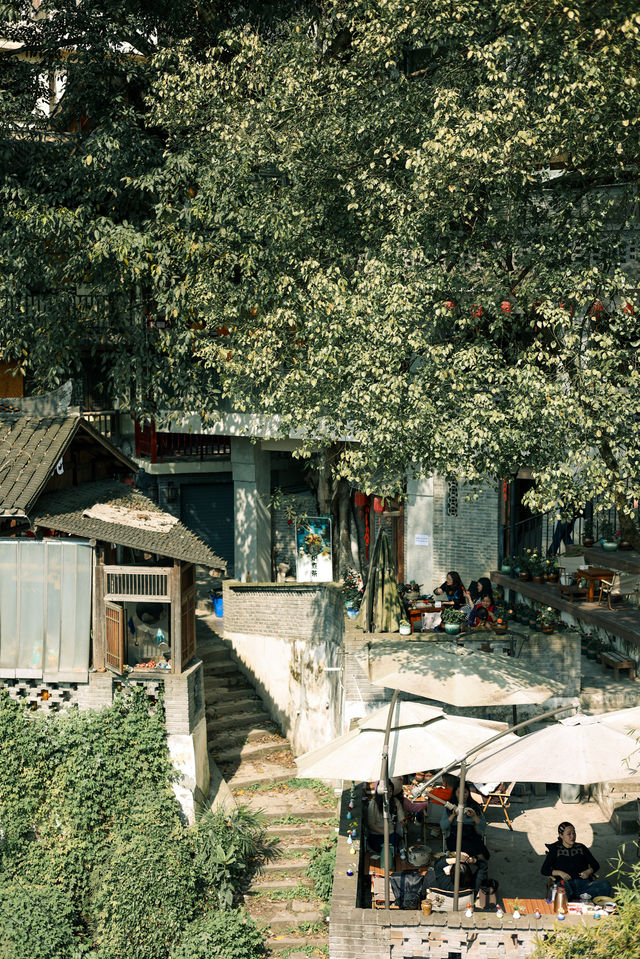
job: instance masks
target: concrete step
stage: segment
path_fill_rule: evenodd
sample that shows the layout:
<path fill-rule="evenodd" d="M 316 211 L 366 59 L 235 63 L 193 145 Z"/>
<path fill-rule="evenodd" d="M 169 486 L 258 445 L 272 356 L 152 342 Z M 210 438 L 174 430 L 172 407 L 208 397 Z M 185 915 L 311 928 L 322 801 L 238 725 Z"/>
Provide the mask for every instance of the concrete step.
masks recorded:
<path fill-rule="evenodd" d="M 301 886 L 308 890 L 312 890 L 312 881 L 306 877 L 297 876 L 274 879 L 259 877 L 253 880 L 249 889 L 245 895 L 253 895 L 264 892 L 281 891 L 286 891 Z"/>
<path fill-rule="evenodd" d="M 198 654 L 202 661 L 205 667 L 222 662 L 235 662 L 232 657 L 228 648 L 222 643 L 218 644 L 213 642 L 204 642 L 198 650 Z"/>
<path fill-rule="evenodd" d="M 229 748 L 219 751 L 216 742 L 212 743 L 209 750 L 218 764 L 248 761 L 252 762 L 272 756 L 276 754 L 281 754 L 286 750 L 290 751 L 287 741 L 280 739 L 273 741 L 246 744 L 239 747 Z"/>
<path fill-rule="evenodd" d="M 310 861 L 308 857 L 301 857 L 297 859 L 280 859 L 263 867 L 265 876 L 272 877 L 283 875 L 292 876 L 301 876 L 305 875 Z"/>
<path fill-rule="evenodd" d="M 246 729 L 251 728 L 257 723 L 261 723 L 269 720 L 269 715 L 265 712 L 260 703 L 260 706 L 252 709 L 248 708 L 242 711 L 235 711 L 231 713 L 227 713 L 219 718 L 211 719 L 207 720 L 207 729 L 208 735 L 217 731 L 225 731 L 233 728 L 238 729 Z"/>
<path fill-rule="evenodd" d="M 266 943 L 267 948 L 272 955 L 278 955 L 286 952 L 288 959 L 308 959 L 309 955 L 317 951 L 319 955 L 325 954 L 328 946 L 328 930 L 324 936 L 317 934 L 311 937 L 302 935 L 298 937 L 286 934 L 267 938 Z"/>
<path fill-rule="evenodd" d="M 286 766 L 282 766 L 266 761 L 262 763 L 243 762 L 241 769 L 237 770 L 231 777 L 227 779 L 227 783 L 234 794 L 238 791 L 254 784 L 273 782 L 273 783 L 284 782 L 292 778 L 296 770 Z M 252 805 L 260 809 L 260 802 L 252 803 L 249 796 L 235 797 L 244 805 Z"/>
<path fill-rule="evenodd" d="M 210 688 L 207 697 L 207 704 L 214 708 L 216 703 L 224 703 L 232 701 L 237 701 L 246 698 L 251 698 L 255 693 L 254 688 L 247 683 L 239 683 L 237 685 L 216 687 L 215 690 Z"/>
<path fill-rule="evenodd" d="M 269 802 L 268 807 L 264 810 L 264 799 L 261 807 L 261 794 L 257 792 L 248 796 L 242 802 L 251 808 L 263 808 L 265 821 L 268 825 L 267 831 L 271 834 L 271 825 L 275 819 L 277 821 L 289 817 L 296 822 L 286 823 L 278 823 L 275 827 L 275 833 L 283 838 L 287 835 L 292 835 L 285 830 L 291 826 L 293 833 L 298 833 L 304 828 L 306 836 L 307 827 L 311 828 L 317 823 L 323 823 L 337 816 L 337 805 L 335 809 L 317 806 L 303 806 L 297 809 L 292 809 L 286 805 Z M 323 834 L 327 835 L 333 828 L 325 825 L 322 830 Z"/>
<path fill-rule="evenodd" d="M 235 663 L 229 661 L 228 663 L 210 664 L 205 670 L 204 676 L 205 690 L 208 684 L 215 683 L 226 677 L 233 676 L 241 677 L 245 681 L 247 681 Z"/>
<path fill-rule="evenodd" d="M 258 724 L 248 730 L 238 730 L 232 729 L 224 733 L 219 733 L 208 743 L 211 750 L 214 746 L 220 750 L 225 750 L 228 748 L 239 747 L 245 743 L 258 742 L 264 740 L 269 737 L 272 738 L 277 737 L 278 741 L 282 743 L 282 748 L 286 748 L 287 740 L 280 736 L 275 724 L 267 723 L 262 724 Z"/>
<path fill-rule="evenodd" d="M 204 680 L 205 696 L 215 696 L 220 691 L 229 690 L 239 688 L 247 688 L 254 689 L 243 674 L 236 670 L 220 674 L 218 673 L 207 675 L 205 671 Z"/>
<path fill-rule="evenodd" d="M 221 702 L 207 703 L 206 713 L 207 721 L 214 720 L 226 715 L 235 715 L 242 713 L 246 710 L 255 711 L 256 707 L 263 711 L 264 707 L 262 702 L 256 694 L 250 694 L 240 698 Z"/>
<path fill-rule="evenodd" d="M 313 923 L 324 922 L 324 916 L 317 901 L 296 900 L 282 901 L 257 900 L 249 896 L 245 902 L 245 906 L 258 922 L 267 923 L 274 935 L 281 931 L 286 934 L 300 923 L 305 922 Z M 297 940 L 301 943 L 302 939 Z"/>
<path fill-rule="evenodd" d="M 637 834 L 639 829 L 638 814 L 637 806 L 635 801 L 620 806 L 616 806 L 611 814 L 609 821 L 615 831 L 619 834 L 632 833 Z"/>

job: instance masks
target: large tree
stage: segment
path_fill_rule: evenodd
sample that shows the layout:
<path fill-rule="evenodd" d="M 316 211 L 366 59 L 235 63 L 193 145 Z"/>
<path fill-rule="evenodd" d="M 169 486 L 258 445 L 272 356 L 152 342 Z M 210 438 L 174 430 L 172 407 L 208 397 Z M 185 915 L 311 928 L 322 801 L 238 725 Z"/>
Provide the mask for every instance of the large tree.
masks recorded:
<path fill-rule="evenodd" d="M 254 17 L 249 8 L 231 7 L 226 21 L 216 20 L 210 47 L 188 41 L 164 44 L 151 58 L 144 131 L 162 130 L 162 160 L 131 171 L 122 189 L 153 201 L 140 244 L 149 265 L 144 268 L 154 308 L 173 322 L 157 341 L 145 347 L 149 373 L 141 403 L 207 412 L 217 407 L 217 384 L 238 407 L 280 414 L 282 429 L 304 435 L 309 450 L 331 441 L 339 473 L 381 491 L 398 483 L 407 466 L 464 476 L 471 481 L 513 475 L 523 465 L 538 481 L 529 499 L 539 509 L 573 512 L 595 495 L 603 506 L 615 504 L 627 535 L 639 543 L 633 501 L 640 496 L 638 308 L 630 249 L 637 248 L 639 17 L 625 0 L 328 0 L 290 5 Z M 105 258 L 114 281 L 130 287 L 144 256 Z M 88 267 L 92 273 L 113 243 L 97 250 Z"/>

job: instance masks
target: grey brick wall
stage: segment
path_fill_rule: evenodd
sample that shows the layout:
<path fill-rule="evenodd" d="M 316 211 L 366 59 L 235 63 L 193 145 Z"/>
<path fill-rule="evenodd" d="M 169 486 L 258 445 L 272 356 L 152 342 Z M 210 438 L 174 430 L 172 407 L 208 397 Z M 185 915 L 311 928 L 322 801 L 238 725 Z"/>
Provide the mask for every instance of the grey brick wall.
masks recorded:
<path fill-rule="evenodd" d="M 433 482 L 433 584 L 425 584 L 426 591 L 443 582 L 449 570 L 457 570 L 466 586 L 473 579 L 488 575 L 489 571 L 496 568 L 498 559 L 498 508 L 499 502 L 497 490 L 488 482 L 480 488 L 458 483 L 458 516 L 447 516 L 447 481 L 443 478 L 435 475 Z"/>
<path fill-rule="evenodd" d="M 298 639 L 310 639 L 321 635 L 341 641 L 344 624 L 344 608 L 340 583 L 299 584 L 295 583 L 241 584 L 235 581 L 224 581 L 223 586 L 224 634 L 232 633 L 253 634 L 267 636 L 289 636 Z"/>

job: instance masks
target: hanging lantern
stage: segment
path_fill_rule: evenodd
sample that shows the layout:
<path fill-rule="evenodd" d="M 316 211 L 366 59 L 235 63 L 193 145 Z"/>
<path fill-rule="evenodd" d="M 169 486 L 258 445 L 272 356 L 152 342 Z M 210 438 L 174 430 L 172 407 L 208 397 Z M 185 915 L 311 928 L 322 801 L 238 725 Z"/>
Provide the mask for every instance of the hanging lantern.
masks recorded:
<path fill-rule="evenodd" d="M 354 495 L 354 503 L 355 507 L 360 508 L 366 508 L 369 504 L 369 497 L 364 493 L 356 491 Z"/>
<path fill-rule="evenodd" d="M 379 497 L 374 497 L 373 508 L 376 513 L 383 513 L 385 510 L 385 501 L 384 497 Z"/>

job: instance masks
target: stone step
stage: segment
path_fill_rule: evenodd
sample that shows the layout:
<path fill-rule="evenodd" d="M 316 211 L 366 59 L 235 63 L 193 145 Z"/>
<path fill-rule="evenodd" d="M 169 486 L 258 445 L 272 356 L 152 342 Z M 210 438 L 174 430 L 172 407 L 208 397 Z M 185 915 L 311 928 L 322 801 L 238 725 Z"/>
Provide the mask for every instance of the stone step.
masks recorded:
<path fill-rule="evenodd" d="M 246 698 L 251 698 L 255 694 L 254 688 L 248 684 L 239 682 L 238 684 L 234 685 L 215 687 L 215 689 L 210 688 L 206 698 L 208 706 L 214 708 L 216 703 L 236 701 Z"/>
<path fill-rule="evenodd" d="M 265 876 L 278 876 L 282 875 L 293 876 L 300 876 L 305 875 L 310 861 L 308 857 L 301 857 L 297 859 L 280 859 L 275 862 L 267 864 L 263 868 Z"/>
<path fill-rule="evenodd" d="M 243 674 L 237 671 L 220 675 L 216 674 L 210 675 L 205 674 L 204 678 L 205 696 L 216 695 L 218 691 L 222 691 L 242 687 L 254 689 Z"/>
<path fill-rule="evenodd" d="M 301 876 L 272 879 L 258 877 L 253 880 L 245 895 L 255 895 L 262 892 L 285 891 L 301 886 L 305 887 L 305 889 L 311 890 L 313 885 L 311 879 Z"/>
<path fill-rule="evenodd" d="M 205 712 L 207 717 L 207 721 L 214 720 L 226 715 L 236 715 L 245 711 L 245 709 L 252 710 L 258 707 L 262 710 L 264 709 L 263 703 L 257 695 L 253 694 L 236 699 L 231 699 L 230 701 L 208 704 Z"/>
<path fill-rule="evenodd" d="M 334 828 L 321 823 L 317 825 L 312 821 L 308 821 L 303 824 L 289 825 L 269 825 L 266 829 L 267 834 L 272 838 L 278 838 L 287 849 L 294 849 L 306 852 L 310 852 L 332 834 Z"/>
<path fill-rule="evenodd" d="M 277 834 L 284 838 L 286 834 L 285 827 L 291 826 L 295 832 L 299 832 L 301 828 L 300 822 L 309 827 L 316 823 L 323 823 L 337 816 L 337 805 L 335 809 L 312 805 L 302 806 L 296 809 L 280 804 L 269 802 L 268 808 L 264 810 L 264 799 L 261 806 L 261 793 L 257 792 L 243 799 L 243 804 L 253 808 L 263 808 L 263 814 L 270 833 L 273 820 L 281 820 L 288 816 L 295 822 L 289 823 L 285 822 L 276 824 L 280 831 Z M 334 828 L 324 825 L 324 834 Z M 291 778 L 291 770 L 289 770 L 289 778 Z"/>
<path fill-rule="evenodd" d="M 272 955 L 277 955 L 286 952 L 288 959 L 308 959 L 309 955 L 317 951 L 320 956 L 324 954 L 328 945 L 328 932 L 323 937 L 319 933 L 312 937 L 302 935 L 297 937 L 285 934 L 267 938 L 266 943 L 267 948 Z"/>
<path fill-rule="evenodd" d="M 246 681 L 244 676 L 238 668 L 236 664 L 230 661 L 229 663 L 211 664 L 205 670 L 204 681 L 206 690 L 208 685 L 229 676 L 237 676 L 241 677 Z"/>
<path fill-rule="evenodd" d="M 271 742 L 251 743 L 233 748 L 229 748 L 219 751 L 217 742 L 213 742 L 209 747 L 209 751 L 218 764 L 260 760 L 290 749 L 286 740 L 279 739 Z"/>
<path fill-rule="evenodd" d="M 206 643 L 198 650 L 198 654 L 205 668 L 222 663 L 232 663 L 237 666 L 237 663 L 233 660 L 227 647 L 221 644 L 220 646 L 211 643 Z"/>
<path fill-rule="evenodd" d="M 207 729 L 208 735 L 217 731 L 225 731 L 232 728 L 239 729 L 244 729 L 251 728 L 257 723 L 261 723 L 269 720 L 269 717 L 262 707 L 260 703 L 258 708 L 251 709 L 247 708 L 244 710 L 225 714 L 219 718 L 211 719 L 207 720 Z"/>
<path fill-rule="evenodd" d="M 258 724 L 247 730 L 238 730 L 232 729 L 224 733 L 218 733 L 209 743 L 209 749 L 215 747 L 221 750 L 229 748 L 238 747 L 245 743 L 258 742 L 264 740 L 268 737 L 272 738 L 277 737 L 278 741 L 282 743 L 282 748 L 286 748 L 287 744 L 287 740 L 280 736 L 275 724 L 269 723 Z"/>
<path fill-rule="evenodd" d="M 314 923 L 319 922 L 324 922 L 324 916 L 317 901 L 298 900 L 282 901 L 256 900 L 251 897 L 246 897 L 245 906 L 248 910 L 258 921 L 267 923 L 273 933 L 284 932 L 285 934 L 302 922 Z"/>
<path fill-rule="evenodd" d="M 284 782 L 292 778 L 295 773 L 294 769 L 265 761 L 263 764 L 243 762 L 242 767 L 226 780 L 233 793 L 252 785 L 271 782 L 275 783 Z M 240 801 L 245 805 L 250 805 L 249 797 L 241 797 Z M 261 808 L 259 803 L 254 803 L 255 808 Z"/>

